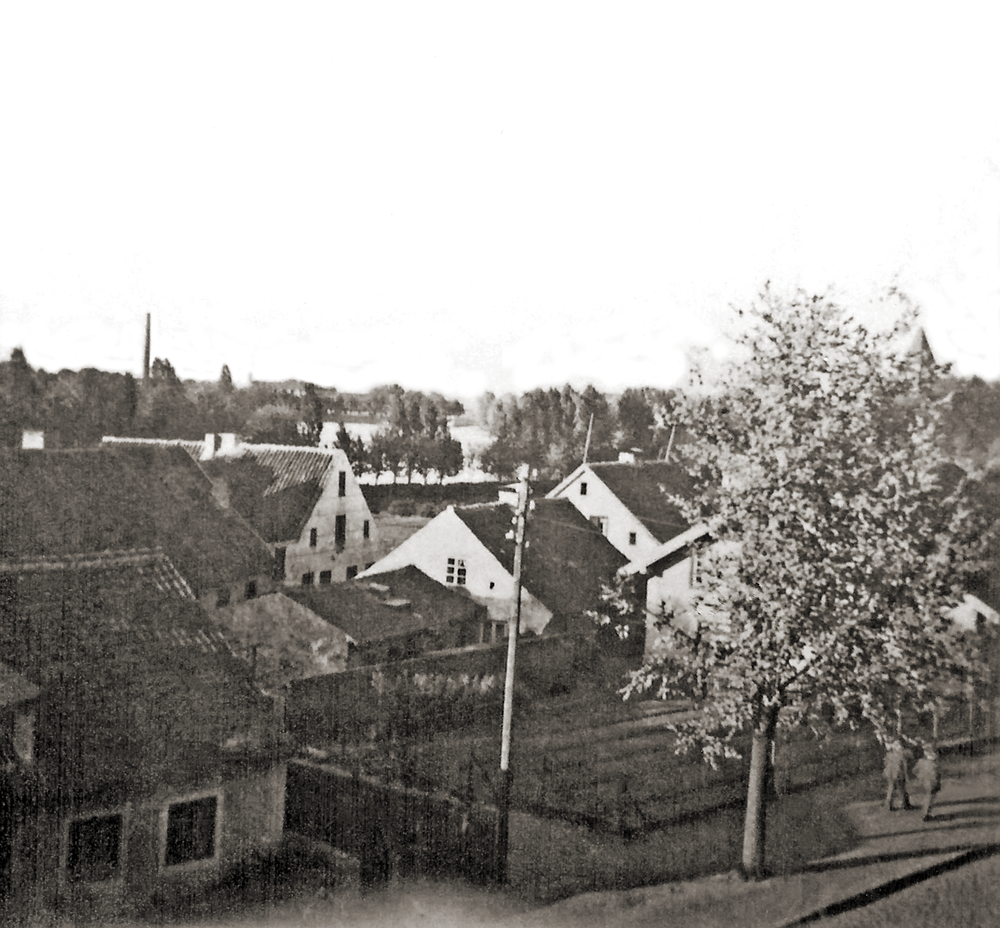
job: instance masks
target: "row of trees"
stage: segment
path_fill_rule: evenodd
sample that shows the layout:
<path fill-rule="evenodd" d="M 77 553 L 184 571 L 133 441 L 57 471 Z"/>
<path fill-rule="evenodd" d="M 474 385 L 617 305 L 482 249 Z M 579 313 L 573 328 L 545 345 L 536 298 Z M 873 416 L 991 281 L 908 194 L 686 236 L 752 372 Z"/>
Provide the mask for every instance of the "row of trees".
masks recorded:
<path fill-rule="evenodd" d="M 742 866 L 748 877 L 763 877 L 766 806 L 778 728 L 869 723 L 883 742 L 895 736 L 900 704 L 928 710 L 983 669 L 976 642 L 960 632 L 948 617 L 983 560 L 992 533 L 988 507 L 975 504 L 976 482 L 952 462 L 947 414 L 954 395 L 931 358 L 897 350 L 902 337 L 913 330 L 914 315 L 897 293 L 885 297 L 900 304 L 900 323 L 892 333 L 871 333 L 830 298 L 798 294 L 783 298 L 768 290 L 742 316 L 751 323 L 735 339 L 734 360 L 716 384 L 712 403 L 697 402 L 695 390 L 673 408 L 691 435 L 681 455 L 699 490 L 690 498 L 677 501 L 693 522 L 707 520 L 715 542 L 703 560 L 703 580 L 689 609 L 680 606 L 660 618 L 660 629 L 670 646 L 633 675 L 624 695 L 653 690 L 663 697 L 695 697 L 701 715 L 677 727 L 680 748 L 701 750 L 709 761 L 740 754 L 749 738 L 750 766 Z M 630 604 L 611 591 L 602 620 L 619 625 Z M 724 619 L 726 631 L 716 635 L 703 615 Z"/>

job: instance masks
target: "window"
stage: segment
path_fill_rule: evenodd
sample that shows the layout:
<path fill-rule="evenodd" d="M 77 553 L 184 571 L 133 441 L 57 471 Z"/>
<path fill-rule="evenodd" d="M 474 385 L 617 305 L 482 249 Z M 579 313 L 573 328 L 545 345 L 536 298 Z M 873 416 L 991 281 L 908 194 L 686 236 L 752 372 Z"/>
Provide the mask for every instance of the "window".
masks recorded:
<path fill-rule="evenodd" d="M 319 582 L 321 585 L 330 584 L 332 581 L 332 570 L 324 570 L 319 573 Z"/>
<path fill-rule="evenodd" d="M 340 471 L 338 475 L 338 497 L 346 497 L 346 471 Z"/>
<path fill-rule="evenodd" d="M 230 603 L 231 594 L 229 588 L 225 587 L 218 590 L 216 601 L 216 606 L 221 607 L 228 606 Z"/>
<path fill-rule="evenodd" d="M 318 539 L 318 532 L 317 528 L 311 528 L 309 538 L 309 547 L 316 547 Z"/>
<path fill-rule="evenodd" d="M 256 580 L 249 580 L 245 586 L 245 599 L 249 600 L 255 598 L 257 594 Z"/>
<path fill-rule="evenodd" d="M 115 878 L 119 873 L 121 861 L 122 814 L 112 814 L 75 820 L 69 824 L 66 870 L 68 882 L 96 882 Z"/>
<path fill-rule="evenodd" d="M 305 586 L 313 585 L 315 578 L 314 572 L 310 571 L 302 574 L 301 583 Z"/>
<path fill-rule="evenodd" d="M 363 525 L 363 538 L 367 540 L 370 538 L 370 520 L 364 520 Z"/>
<path fill-rule="evenodd" d="M 337 515 L 335 522 L 335 540 L 336 544 L 339 548 L 343 548 L 346 544 L 347 525 L 346 520 L 346 515 Z"/>
<path fill-rule="evenodd" d="M 273 579 L 280 581 L 285 579 L 286 547 L 277 547 L 275 551 L 274 574 Z"/>
<path fill-rule="evenodd" d="M 346 573 L 346 577 L 348 580 L 352 579 L 356 577 L 358 573 L 358 569 L 357 565 L 351 565 L 347 567 Z"/>
<path fill-rule="evenodd" d="M 636 545 L 637 541 L 637 532 L 630 532 L 628 541 L 629 545 Z"/>
<path fill-rule="evenodd" d="M 447 558 L 446 582 L 461 585 L 466 585 L 467 574 L 464 559 Z"/>
<path fill-rule="evenodd" d="M 164 866 L 173 866 L 213 858 L 216 852 L 216 828 L 218 797 L 214 795 L 173 804 L 168 807 L 164 861 Z"/>
<path fill-rule="evenodd" d="M 702 566 L 700 552 L 698 547 L 692 546 L 691 552 L 690 571 L 690 582 L 691 586 L 697 586 L 701 585 L 702 579 Z"/>
<path fill-rule="evenodd" d="M 580 487 L 580 496 L 586 496 L 587 494 L 588 486 L 587 482 L 581 482 Z"/>

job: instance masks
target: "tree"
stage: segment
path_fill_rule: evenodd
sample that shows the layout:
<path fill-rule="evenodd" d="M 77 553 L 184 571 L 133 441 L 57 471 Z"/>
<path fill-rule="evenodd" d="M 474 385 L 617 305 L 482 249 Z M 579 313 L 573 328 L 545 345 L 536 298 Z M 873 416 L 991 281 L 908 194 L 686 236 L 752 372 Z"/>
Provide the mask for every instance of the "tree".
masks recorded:
<path fill-rule="evenodd" d="M 689 397 L 687 423 L 693 438 L 684 455 L 698 490 L 680 504 L 691 521 L 707 520 L 716 544 L 704 559 L 703 582 L 693 604 L 723 618 L 727 631 L 713 636 L 708 627 L 682 630 L 669 614 L 663 624 L 674 654 L 648 663 L 632 677 L 626 695 L 658 684 L 660 695 L 690 694 L 693 673 L 706 696 L 699 716 L 677 730 L 681 750 L 699 746 L 710 761 L 739 756 L 749 734 L 751 756 L 741 869 L 751 879 L 763 876 L 767 788 L 777 728 L 829 716 L 841 724 L 868 721 L 883 739 L 892 726 L 894 699 L 928 702 L 946 677 L 957 676 L 970 664 L 945 613 L 960 600 L 963 579 L 976 563 L 974 522 L 965 499 L 964 476 L 948 466 L 936 438 L 942 405 L 927 388 L 927 372 L 896 348 L 915 319 L 904 298 L 892 291 L 884 298 L 902 310 L 899 323 L 888 333 L 872 333 L 855 321 L 828 296 L 779 296 L 767 288 L 757 303 L 741 315 L 750 325 L 738 336 L 717 397 Z"/>
<path fill-rule="evenodd" d="M 227 364 L 223 364 L 218 384 L 219 391 L 224 395 L 228 395 L 233 392 L 234 386 L 231 373 Z"/>

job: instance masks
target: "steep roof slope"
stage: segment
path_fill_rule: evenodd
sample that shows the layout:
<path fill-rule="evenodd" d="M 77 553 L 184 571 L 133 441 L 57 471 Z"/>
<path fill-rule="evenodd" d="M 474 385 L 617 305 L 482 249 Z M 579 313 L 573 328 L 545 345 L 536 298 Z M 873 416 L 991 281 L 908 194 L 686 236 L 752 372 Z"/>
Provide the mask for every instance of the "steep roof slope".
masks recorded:
<path fill-rule="evenodd" d="M 669 495 L 684 496 L 692 489 L 692 478 L 676 464 L 661 462 L 622 463 L 615 462 L 589 464 L 592 470 L 608 487 L 611 491 L 661 544 L 691 527 L 680 511 L 669 499 Z"/>
<path fill-rule="evenodd" d="M 196 779 L 205 764 L 217 764 L 226 757 L 227 746 L 244 743 L 270 714 L 270 704 L 252 686 L 246 665 L 233 652 L 222 633 L 214 629 L 162 552 L 105 552 L 61 561 L 55 558 L 0 561 L 4 596 L 0 597 L 0 661 L 41 689 L 38 750 L 43 791 L 94 793 L 110 788 L 133 789 L 164 781 L 181 783 Z"/>
<path fill-rule="evenodd" d="M 607 581 L 628 561 L 567 499 L 537 499 L 527 530 L 528 545 L 522 569 L 522 584 L 555 615 L 575 615 L 596 606 L 602 582 Z M 512 529 L 513 508 L 498 502 L 490 505 L 455 508 L 456 514 L 509 572 L 513 572 L 514 544 Z"/>
<path fill-rule="evenodd" d="M 222 508 L 212 498 L 211 483 L 182 447 L 108 446 L 86 451 L 17 451 L 5 453 L 0 461 L 0 558 L 70 554 L 117 549 L 161 547 L 184 577 L 197 589 L 209 588 L 270 572 L 273 554 L 248 523 L 236 513 Z"/>

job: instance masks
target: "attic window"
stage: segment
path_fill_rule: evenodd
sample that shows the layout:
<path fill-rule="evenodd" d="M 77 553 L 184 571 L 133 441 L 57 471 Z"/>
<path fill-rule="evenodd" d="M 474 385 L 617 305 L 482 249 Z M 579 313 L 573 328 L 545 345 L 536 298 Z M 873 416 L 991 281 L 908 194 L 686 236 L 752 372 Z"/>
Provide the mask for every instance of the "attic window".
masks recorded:
<path fill-rule="evenodd" d="M 98 882 L 112 879 L 119 875 L 121 859 L 121 845 L 123 819 L 121 813 L 79 819 L 70 822 L 68 833 L 66 875 L 68 882 Z"/>
<path fill-rule="evenodd" d="M 309 547 L 316 547 L 318 540 L 318 532 L 317 528 L 311 528 L 309 538 Z"/>
<path fill-rule="evenodd" d="M 637 545 L 637 532 L 629 532 L 629 545 Z"/>
<path fill-rule="evenodd" d="M 340 471 L 338 477 L 338 497 L 346 497 L 346 471 Z"/>
<path fill-rule="evenodd" d="M 370 520 L 363 520 L 363 538 L 367 540 L 370 538 Z"/>
<path fill-rule="evenodd" d="M 446 583 L 461 585 L 466 585 L 467 574 L 464 559 L 447 558 Z"/>
<path fill-rule="evenodd" d="M 588 485 L 586 481 L 580 483 L 580 496 L 587 496 Z"/>
<path fill-rule="evenodd" d="M 164 858 L 164 866 L 174 866 L 213 858 L 216 853 L 216 836 L 218 797 L 212 795 L 173 804 L 168 807 Z"/>

